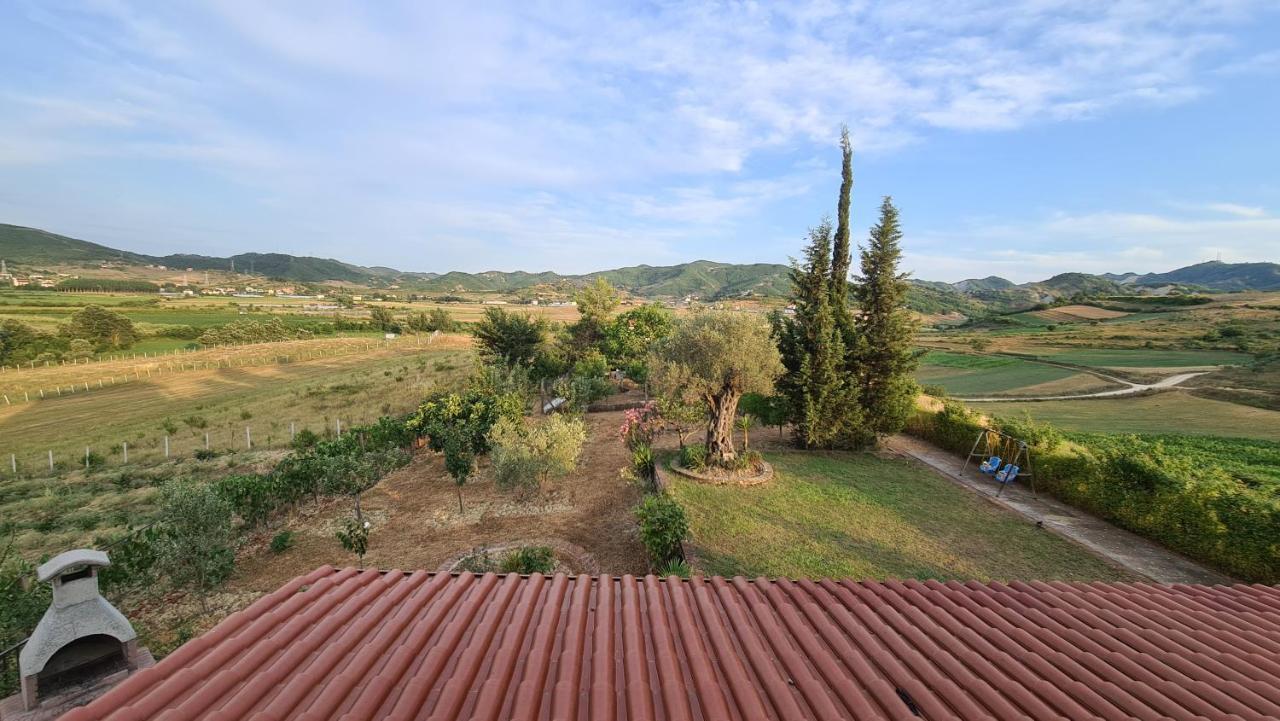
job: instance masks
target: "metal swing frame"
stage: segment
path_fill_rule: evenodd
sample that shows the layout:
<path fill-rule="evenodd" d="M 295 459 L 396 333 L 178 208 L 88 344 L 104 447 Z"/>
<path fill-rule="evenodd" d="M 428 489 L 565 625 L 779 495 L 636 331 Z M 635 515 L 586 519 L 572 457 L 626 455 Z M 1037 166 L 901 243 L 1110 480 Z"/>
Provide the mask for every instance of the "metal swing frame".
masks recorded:
<path fill-rule="evenodd" d="M 1038 497 L 1032 466 L 1029 444 L 1023 440 L 991 428 L 984 428 L 979 433 L 961 469 L 962 474 L 966 471 L 969 464 L 975 458 L 985 459 L 998 454 L 1003 460 L 1003 467 L 1009 465 L 1019 465 L 1018 479 L 1025 478 L 1030 479 L 1030 486 L 1034 497 Z M 1006 486 L 1014 481 L 1000 483 L 995 497 L 1000 497 Z M 985 451 L 979 452 L 980 445 Z"/>

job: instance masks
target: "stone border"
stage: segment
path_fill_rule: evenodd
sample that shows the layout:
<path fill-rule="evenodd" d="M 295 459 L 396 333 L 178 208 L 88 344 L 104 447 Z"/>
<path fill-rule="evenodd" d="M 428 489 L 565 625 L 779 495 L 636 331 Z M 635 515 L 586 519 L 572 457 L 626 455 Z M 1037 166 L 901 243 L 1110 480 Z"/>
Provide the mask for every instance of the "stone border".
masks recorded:
<path fill-rule="evenodd" d="M 677 474 L 704 484 L 715 485 L 726 485 L 749 486 L 763 484 L 773 479 L 774 473 L 773 467 L 766 461 L 761 461 L 763 468 L 760 474 L 752 476 L 727 477 L 698 472 L 679 465 L 678 459 L 672 459 L 668 464 L 668 469 Z"/>
<path fill-rule="evenodd" d="M 568 575 L 599 575 L 599 565 L 594 556 L 581 547 L 558 539 L 525 539 L 503 542 L 493 545 L 484 545 L 472 547 L 451 556 L 437 568 L 438 572 L 452 573 L 460 562 L 479 550 L 486 549 L 492 554 L 497 554 L 525 546 L 545 546 L 551 548 L 555 554 L 558 565 L 568 566 Z"/>

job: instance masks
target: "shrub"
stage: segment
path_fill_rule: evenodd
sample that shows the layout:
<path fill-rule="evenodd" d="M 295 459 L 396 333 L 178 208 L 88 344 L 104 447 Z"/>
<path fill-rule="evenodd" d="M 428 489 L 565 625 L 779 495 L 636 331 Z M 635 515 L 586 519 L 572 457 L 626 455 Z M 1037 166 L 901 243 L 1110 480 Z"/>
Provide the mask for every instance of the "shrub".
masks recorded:
<path fill-rule="evenodd" d="M 296 433 L 292 441 L 291 446 L 296 450 L 302 450 L 310 448 L 316 445 L 320 440 L 320 436 L 311 430 L 305 428 Z"/>
<path fill-rule="evenodd" d="M 1050 424 L 1034 420 L 1029 413 L 1024 413 L 1023 418 L 996 418 L 996 424 L 1000 430 L 1007 434 L 1024 441 L 1034 448 L 1041 452 L 1049 452 L 1058 448 L 1064 440 L 1062 432 Z"/>
<path fill-rule="evenodd" d="M 609 371 L 609 365 L 605 357 L 599 350 L 591 349 L 575 362 L 573 370 L 574 375 L 589 378 L 601 378 L 607 375 Z"/>
<path fill-rule="evenodd" d="M 648 490 L 653 490 L 656 479 L 656 467 L 654 454 L 651 446 L 641 445 L 632 450 L 631 465 L 631 471 L 635 478 L 642 482 Z"/>
<path fill-rule="evenodd" d="M 661 418 L 654 403 L 648 403 L 639 409 L 630 409 L 625 412 L 623 422 L 619 430 L 619 434 L 628 448 L 634 450 L 642 446 L 651 446 L 653 440 L 661 426 Z"/>
<path fill-rule="evenodd" d="M 278 533 L 273 536 L 270 542 L 270 550 L 274 553 L 281 553 L 293 546 L 293 532 L 286 530 Z"/>
<path fill-rule="evenodd" d="M 505 557 L 500 567 L 501 573 L 534 574 L 532 573 L 551 574 L 555 568 L 555 558 L 551 548 L 543 546 L 525 546 L 516 549 Z"/>
<path fill-rule="evenodd" d="M 219 455 L 217 450 L 211 449 L 206 449 L 202 448 L 195 451 L 194 456 L 197 460 L 205 461 L 206 460 L 211 460 L 215 458 Z"/>
<path fill-rule="evenodd" d="M 652 562 L 659 567 L 669 561 L 682 557 L 681 543 L 688 536 L 688 524 L 683 508 L 672 498 L 664 494 L 650 494 L 635 508 L 634 512 L 639 524 L 640 537 L 649 553 Z"/>
<path fill-rule="evenodd" d="M 363 518 L 358 511 L 355 515 L 345 520 L 343 526 L 335 535 L 344 549 L 357 555 L 359 567 L 363 568 L 363 557 L 367 551 L 369 532 L 372 524 Z"/>
<path fill-rule="evenodd" d="M 687 579 L 691 577 L 692 573 L 689 564 L 683 560 L 672 560 L 659 567 L 657 575 L 663 577 L 676 576 Z"/>
<path fill-rule="evenodd" d="M 199 595 L 202 608 L 207 614 L 206 593 L 229 575 L 234 565 L 232 515 L 232 505 L 211 487 L 187 481 L 173 481 L 165 484 L 162 490 L 163 501 L 160 516 L 163 532 L 158 539 L 158 561 L 174 585 L 194 591 Z"/>
<path fill-rule="evenodd" d="M 504 486 L 533 486 L 539 488 L 553 476 L 562 476 L 574 470 L 586 437 L 585 425 L 580 419 L 563 415 L 555 415 L 533 425 L 520 420 L 504 418 L 494 426 L 491 436 L 493 466 L 498 484 Z"/>
<path fill-rule="evenodd" d="M 681 449 L 679 459 L 680 465 L 686 468 L 697 471 L 705 470 L 707 466 L 706 457 L 706 449 L 705 445 L 700 443 L 687 445 Z"/>

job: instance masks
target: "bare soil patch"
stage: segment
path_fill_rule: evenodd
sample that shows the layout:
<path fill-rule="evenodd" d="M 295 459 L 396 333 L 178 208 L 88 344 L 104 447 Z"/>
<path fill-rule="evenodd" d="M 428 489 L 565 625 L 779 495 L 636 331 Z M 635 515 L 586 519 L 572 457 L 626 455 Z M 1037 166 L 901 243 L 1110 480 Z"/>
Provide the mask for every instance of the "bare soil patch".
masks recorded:
<path fill-rule="evenodd" d="M 619 474 L 629 462 L 629 455 L 617 435 L 623 413 L 611 412 L 586 415 L 588 438 L 577 472 L 550 485 L 539 494 L 498 488 L 487 464 L 483 461 L 475 478 L 463 487 L 464 511 L 459 513 L 455 483 L 445 472 L 441 457 L 428 451 L 419 451 L 410 465 L 388 476 L 361 498 L 362 511 L 373 523 L 365 566 L 392 569 L 434 569 L 471 548 L 504 546 L 530 539 L 547 539 L 580 547 L 595 560 L 601 573 L 618 574 L 647 572 L 647 557 L 637 537 L 632 509 L 641 500 L 642 490 Z M 264 549 L 243 558 L 229 587 L 238 591 L 270 592 L 290 579 L 324 564 L 355 565 L 356 558 L 341 548 L 334 535 L 340 521 L 353 512 L 351 500 L 343 499 L 320 503 L 286 520 L 280 529 L 294 531 L 295 545 L 279 555 Z"/>
<path fill-rule="evenodd" d="M 1129 315 L 1129 313 L 1086 305 L 1067 305 L 1047 310 L 1035 312 L 1037 316 L 1048 320 L 1062 322 L 1070 322 L 1082 320 L 1102 320 L 1123 317 Z"/>

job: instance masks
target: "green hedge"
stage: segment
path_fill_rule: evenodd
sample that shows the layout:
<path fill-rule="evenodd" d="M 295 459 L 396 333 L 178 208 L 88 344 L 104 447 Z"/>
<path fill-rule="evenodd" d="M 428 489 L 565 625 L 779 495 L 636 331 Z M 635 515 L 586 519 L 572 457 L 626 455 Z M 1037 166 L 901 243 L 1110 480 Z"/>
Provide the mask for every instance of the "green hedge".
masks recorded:
<path fill-rule="evenodd" d="M 1079 443 L 1060 445 L 1061 435 L 1044 431 L 1031 437 L 1036 489 L 1046 491 L 1068 503 L 1247 581 L 1272 584 L 1280 583 L 1280 499 L 1270 488 L 1253 489 L 1220 467 L 1158 445 L 1113 442 L 1102 448 Z M 968 454 L 982 426 L 977 415 L 955 401 L 947 401 L 940 412 L 919 411 L 909 421 L 906 431 L 960 455 Z M 1014 430 L 1015 422 L 996 419 L 993 424 Z"/>

